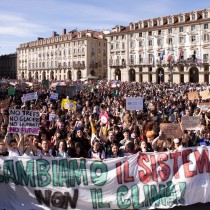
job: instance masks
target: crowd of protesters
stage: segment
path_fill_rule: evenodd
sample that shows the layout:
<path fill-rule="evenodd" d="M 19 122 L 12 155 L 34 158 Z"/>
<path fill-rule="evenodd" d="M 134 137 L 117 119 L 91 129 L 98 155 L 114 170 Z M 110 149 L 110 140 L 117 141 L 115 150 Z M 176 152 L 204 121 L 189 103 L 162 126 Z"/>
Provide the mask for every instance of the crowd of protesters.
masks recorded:
<path fill-rule="evenodd" d="M 112 81 L 101 80 L 96 82 L 91 81 L 83 83 L 78 81 L 67 85 L 73 85 L 82 84 L 84 89 L 76 91 L 76 95 L 69 98 L 77 102 L 76 109 L 67 109 L 61 108 L 61 100 L 69 96 L 60 94 L 58 100 L 51 100 L 49 96 L 52 91 L 56 92 L 55 87 L 45 89 L 41 84 L 36 90 L 32 87 L 27 87 L 23 90 L 17 88 L 14 96 L 9 96 L 7 91 L 10 84 L 1 85 L 0 100 L 10 99 L 8 108 L 1 108 L 0 119 L 0 156 L 38 156 L 42 157 L 47 156 L 71 158 L 89 158 L 101 160 L 118 157 L 127 156 L 140 152 L 153 152 L 174 151 L 181 150 L 185 147 L 191 147 L 210 144 L 210 110 L 202 110 L 198 103 L 209 101 L 201 98 L 192 100 L 188 99 L 188 92 L 209 89 L 206 84 L 187 83 L 183 84 L 161 83 L 162 84 L 148 83 L 126 82 L 116 82 L 114 87 Z M 14 134 L 8 133 L 9 115 L 9 109 L 14 109 L 35 110 L 40 112 L 40 131 L 38 136 L 32 135 Z M 181 120 L 184 115 L 193 116 L 200 116 L 201 125 L 199 130 L 183 130 L 182 138 L 163 138 L 160 129 L 160 123 L 179 123 L 181 126 Z M 143 110 L 130 111 L 126 109 L 126 97 L 143 97 Z M 28 93 L 38 91 L 38 100 L 34 100 L 23 103 L 21 100 L 22 95 Z M 56 118 L 49 122 L 49 116 L 50 112 L 56 114 Z M 101 116 L 106 116 L 107 122 L 101 120 Z"/>

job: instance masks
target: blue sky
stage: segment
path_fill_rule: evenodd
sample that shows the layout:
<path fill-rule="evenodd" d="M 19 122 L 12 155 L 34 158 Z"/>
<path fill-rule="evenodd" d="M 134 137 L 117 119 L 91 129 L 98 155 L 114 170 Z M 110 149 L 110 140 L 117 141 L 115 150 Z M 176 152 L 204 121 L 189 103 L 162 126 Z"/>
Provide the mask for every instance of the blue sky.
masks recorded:
<path fill-rule="evenodd" d="M 65 28 L 70 31 L 76 28 L 79 30 L 89 29 L 96 30 L 110 29 L 116 25 L 123 25 L 127 26 L 130 22 L 135 22 L 146 19 L 194 11 L 204 9 L 210 7 L 210 0 L 129 0 L 52 0 L 0 0 L 0 55 L 14 53 L 21 43 L 24 43 L 35 40 L 39 37 L 47 38 L 52 36 L 52 32 L 55 31 L 60 34 L 62 33 L 62 29 Z"/>

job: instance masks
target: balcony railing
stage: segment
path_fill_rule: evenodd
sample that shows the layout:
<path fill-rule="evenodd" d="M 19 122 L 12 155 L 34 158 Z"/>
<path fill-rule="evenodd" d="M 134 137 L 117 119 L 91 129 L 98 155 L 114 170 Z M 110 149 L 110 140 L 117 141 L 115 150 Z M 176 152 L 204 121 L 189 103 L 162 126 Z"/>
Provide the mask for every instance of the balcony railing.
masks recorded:
<path fill-rule="evenodd" d="M 115 60 L 110 59 L 109 62 L 109 66 L 120 66 L 125 67 L 126 65 L 126 61 L 125 60 L 113 59 Z"/>

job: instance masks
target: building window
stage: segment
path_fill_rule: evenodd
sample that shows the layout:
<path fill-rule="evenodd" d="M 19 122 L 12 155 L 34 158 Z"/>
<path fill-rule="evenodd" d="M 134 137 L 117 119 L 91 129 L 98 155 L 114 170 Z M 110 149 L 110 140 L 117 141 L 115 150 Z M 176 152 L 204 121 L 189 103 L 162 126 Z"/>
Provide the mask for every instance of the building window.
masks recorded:
<path fill-rule="evenodd" d="M 168 31 L 169 34 L 172 33 L 172 28 L 169 28 Z"/>
<path fill-rule="evenodd" d="M 179 42 L 180 44 L 184 44 L 185 42 L 185 37 L 181 36 L 183 37 L 179 37 Z"/>
<path fill-rule="evenodd" d="M 192 25 L 191 27 L 191 31 L 195 31 L 195 25 Z"/>
<path fill-rule="evenodd" d="M 134 55 L 131 55 L 130 58 L 130 63 L 133 64 L 134 64 Z"/>
<path fill-rule="evenodd" d="M 140 64 L 143 63 L 143 59 L 141 55 L 139 55 L 139 62 Z"/>
<path fill-rule="evenodd" d="M 203 54 L 203 58 L 204 62 L 208 62 L 208 59 L 209 55 L 207 54 Z"/>
<path fill-rule="evenodd" d="M 161 30 L 158 30 L 158 35 L 161 35 Z"/>
<path fill-rule="evenodd" d="M 209 41 L 209 34 L 204 34 L 204 41 Z"/>
<path fill-rule="evenodd" d="M 184 21 L 184 17 L 182 15 L 180 18 L 180 22 L 183 22 Z"/>
<path fill-rule="evenodd" d="M 204 25 L 204 29 L 208 29 L 208 23 L 207 23 L 205 24 Z"/>
<path fill-rule="evenodd" d="M 150 27 L 152 27 L 152 22 L 150 20 L 148 23 L 149 28 Z"/>
<path fill-rule="evenodd" d="M 195 14 L 192 14 L 192 20 L 195 20 L 196 17 Z"/>
<path fill-rule="evenodd" d="M 196 37 L 197 36 L 193 35 L 191 37 L 191 42 L 195 42 L 196 41 Z"/>
<path fill-rule="evenodd" d="M 157 39 L 157 45 L 160 46 L 162 45 L 162 39 Z"/>
<path fill-rule="evenodd" d="M 172 24 L 172 17 L 170 17 L 169 20 L 169 24 Z"/>
<path fill-rule="evenodd" d="M 122 35 L 122 39 L 124 39 L 124 35 Z"/>
<path fill-rule="evenodd" d="M 172 38 L 168 38 L 168 44 L 173 44 L 173 39 Z"/>
<path fill-rule="evenodd" d="M 152 36 L 152 31 L 149 31 L 148 34 L 148 36 Z"/>
<path fill-rule="evenodd" d="M 133 48 L 135 47 L 135 43 L 134 42 L 130 42 L 130 47 Z"/>
<path fill-rule="evenodd" d="M 143 46 L 143 42 L 141 41 L 139 41 L 139 47 Z"/>
<path fill-rule="evenodd" d="M 130 34 L 130 38 L 133 38 L 133 34 Z"/>
<path fill-rule="evenodd" d="M 149 46 L 152 46 L 152 40 L 149 40 L 148 43 Z"/>
<path fill-rule="evenodd" d="M 179 27 L 179 32 L 184 32 L 184 28 L 183 27 Z"/>
<path fill-rule="evenodd" d="M 205 11 L 204 16 L 204 18 L 208 18 L 208 11 Z"/>
<path fill-rule="evenodd" d="M 142 37 L 142 32 L 140 32 L 139 35 L 139 37 Z"/>
<path fill-rule="evenodd" d="M 149 54 L 149 63 L 152 63 L 153 61 L 153 54 Z"/>

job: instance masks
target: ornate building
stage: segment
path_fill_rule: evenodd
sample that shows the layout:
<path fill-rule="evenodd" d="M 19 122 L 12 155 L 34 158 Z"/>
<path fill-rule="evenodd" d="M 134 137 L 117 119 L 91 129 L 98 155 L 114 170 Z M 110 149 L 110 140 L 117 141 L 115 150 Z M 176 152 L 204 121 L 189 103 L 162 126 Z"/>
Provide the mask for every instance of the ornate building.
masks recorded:
<path fill-rule="evenodd" d="M 68 32 L 64 28 L 61 36 L 54 31 L 52 37 L 46 38 L 39 38 L 35 41 L 27 43 L 20 44 L 20 46 L 17 50 L 17 75 L 18 79 L 26 79 L 30 80 L 35 79 L 42 80 L 46 79 L 53 80 L 75 80 L 80 79 L 89 75 L 96 76 L 100 78 L 106 78 L 107 72 L 107 42 L 102 32 L 94 31 L 90 30 L 80 31 L 75 30 Z"/>
<path fill-rule="evenodd" d="M 167 16 L 146 20 L 142 20 L 135 23 L 131 23 L 126 27 L 117 25 L 110 33 L 106 35 L 108 44 L 107 55 L 108 53 L 108 79 L 126 81 L 149 82 L 155 82 L 157 83 L 171 81 L 178 83 L 187 82 L 205 82 L 209 83 L 210 35 L 210 9 L 204 9 L 204 10 Z"/>
<path fill-rule="evenodd" d="M 15 53 L 13 54 L 9 54 L 0 56 L 0 78 L 3 78 L 16 79 L 17 67 L 17 54 Z"/>

